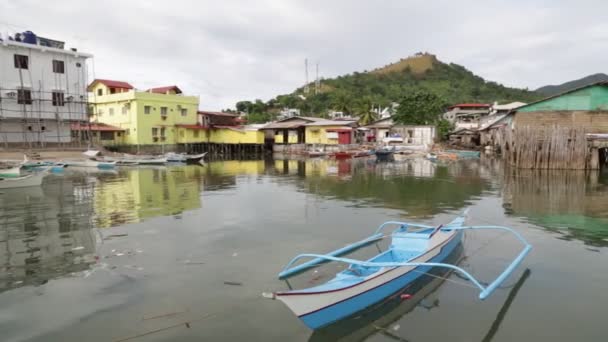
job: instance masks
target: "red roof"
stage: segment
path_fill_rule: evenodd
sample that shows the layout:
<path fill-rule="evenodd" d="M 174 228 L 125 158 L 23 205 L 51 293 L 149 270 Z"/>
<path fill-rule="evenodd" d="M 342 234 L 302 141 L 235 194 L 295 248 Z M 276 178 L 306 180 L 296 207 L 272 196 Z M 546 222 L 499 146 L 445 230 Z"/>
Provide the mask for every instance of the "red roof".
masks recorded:
<path fill-rule="evenodd" d="M 237 114 L 230 113 L 218 112 L 202 111 L 198 111 L 198 114 L 206 115 L 223 116 L 235 117 L 239 115 Z"/>
<path fill-rule="evenodd" d="M 171 85 L 173 86 L 167 86 L 152 88 L 147 90 L 147 92 L 157 93 L 161 94 L 165 94 L 169 91 L 175 91 L 176 94 L 180 94 L 183 92 L 175 85 Z"/>
<path fill-rule="evenodd" d="M 124 131 L 125 129 L 110 125 L 105 124 L 103 123 L 89 124 L 85 124 L 73 123 L 75 124 L 71 124 L 71 130 L 82 131 L 89 131 L 87 130 L 96 131 Z"/>
<path fill-rule="evenodd" d="M 101 79 L 95 79 L 87 88 L 89 91 L 91 87 L 98 83 L 101 83 L 109 87 L 127 89 L 133 89 L 134 87 L 130 84 L 127 82 L 111 80 Z"/>
<path fill-rule="evenodd" d="M 488 108 L 492 105 L 489 104 L 473 103 L 464 103 L 460 104 L 456 104 L 449 107 L 448 108 L 448 109 L 459 108 Z"/>

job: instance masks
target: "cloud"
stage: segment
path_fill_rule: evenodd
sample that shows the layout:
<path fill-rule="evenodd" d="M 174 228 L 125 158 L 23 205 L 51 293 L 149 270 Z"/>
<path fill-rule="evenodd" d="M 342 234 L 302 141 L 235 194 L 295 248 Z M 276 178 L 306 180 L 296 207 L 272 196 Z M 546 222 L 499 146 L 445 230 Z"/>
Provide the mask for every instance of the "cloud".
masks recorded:
<path fill-rule="evenodd" d="M 28 0 L 0 0 L 0 31 L 30 30 L 42 35 L 64 40 L 70 45 L 94 54 L 95 76 L 126 80 L 141 88 L 176 83 L 189 94 L 199 94 L 202 108 L 217 109 L 232 107 L 237 100 L 260 98 L 266 100 L 282 93 L 290 92 L 304 83 L 304 58 L 309 58 L 311 66 L 319 60 L 321 76 L 328 77 L 375 68 L 420 51 L 435 53 L 441 60 L 461 64 L 484 78 L 511 86 L 535 88 L 550 83 L 558 83 L 605 70 L 607 27 L 602 14 L 608 11 L 608 3 L 590 0 L 584 5 L 563 1 L 417 1 L 330 1 L 310 0 L 286 1 L 278 0 L 244 1 L 124 1 L 112 0 L 101 2 L 66 0 L 47 2 Z"/>

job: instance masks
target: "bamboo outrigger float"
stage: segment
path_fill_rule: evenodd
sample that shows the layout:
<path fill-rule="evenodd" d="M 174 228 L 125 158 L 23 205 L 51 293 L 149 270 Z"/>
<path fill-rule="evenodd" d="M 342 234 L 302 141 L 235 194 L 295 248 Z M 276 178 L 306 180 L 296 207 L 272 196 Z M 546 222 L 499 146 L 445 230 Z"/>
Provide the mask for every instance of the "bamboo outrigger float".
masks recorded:
<path fill-rule="evenodd" d="M 349 316 L 379 302 L 407 286 L 435 267 L 450 269 L 463 275 L 480 290 L 479 299 L 483 300 L 490 296 L 514 271 L 530 251 L 532 247 L 520 234 L 511 228 L 499 226 L 464 226 L 466 212 L 448 224 L 435 227 L 413 223 L 390 221 L 381 225 L 371 237 L 326 254 L 300 254 L 290 261 L 279 275 L 279 279 L 285 279 L 325 262 L 332 261 L 348 264 L 348 268 L 338 274 L 326 283 L 306 289 L 275 292 L 273 297 L 282 301 L 311 329 L 318 329 Z M 524 247 L 519 254 L 496 279 L 486 286 L 465 270 L 455 265 L 443 262 L 461 242 L 464 230 L 504 230 L 510 232 L 523 243 Z M 392 239 L 389 249 L 366 261 L 338 257 L 386 237 L 383 231 L 387 226 L 399 226 L 389 235 Z M 307 262 L 293 266 L 299 259 L 314 258 Z"/>

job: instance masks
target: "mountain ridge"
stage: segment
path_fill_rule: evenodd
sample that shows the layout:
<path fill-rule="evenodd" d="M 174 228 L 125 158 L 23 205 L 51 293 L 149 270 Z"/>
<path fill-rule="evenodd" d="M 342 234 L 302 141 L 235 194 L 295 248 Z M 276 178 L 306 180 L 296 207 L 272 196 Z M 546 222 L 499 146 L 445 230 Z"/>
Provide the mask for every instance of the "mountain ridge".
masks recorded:
<path fill-rule="evenodd" d="M 608 75 L 603 73 L 596 73 L 578 79 L 565 82 L 561 84 L 555 85 L 547 85 L 539 88 L 534 91 L 545 96 L 552 96 L 591 84 L 602 81 L 608 81 Z"/>

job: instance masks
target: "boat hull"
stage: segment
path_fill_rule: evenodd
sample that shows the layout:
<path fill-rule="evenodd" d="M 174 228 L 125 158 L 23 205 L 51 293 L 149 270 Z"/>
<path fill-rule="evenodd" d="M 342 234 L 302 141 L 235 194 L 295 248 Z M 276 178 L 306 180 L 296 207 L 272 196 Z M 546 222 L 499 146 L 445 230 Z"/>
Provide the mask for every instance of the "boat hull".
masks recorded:
<path fill-rule="evenodd" d="M 433 268 L 429 266 L 407 267 L 393 268 L 353 286 L 344 289 L 319 293 L 293 292 L 277 293 L 276 298 L 282 301 L 310 328 L 315 330 L 350 316 L 375 304 L 398 292 L 417 280 Z M 418 262 L 442 262 L 448 258 L 461 241 L 463 231 L 441 232 L 450 236 L 424 254 L 411 261 Z"/>
<path fill-rule="evenodd" d="M 30 174 L 22 177 L 1 179 L 0 182 L 0 189 L 20 188 L 24 187 L 39 186 L 42 184 L 43 178 L 47 175 L 47 171 L 42 171 L 36 173 Z"/>

